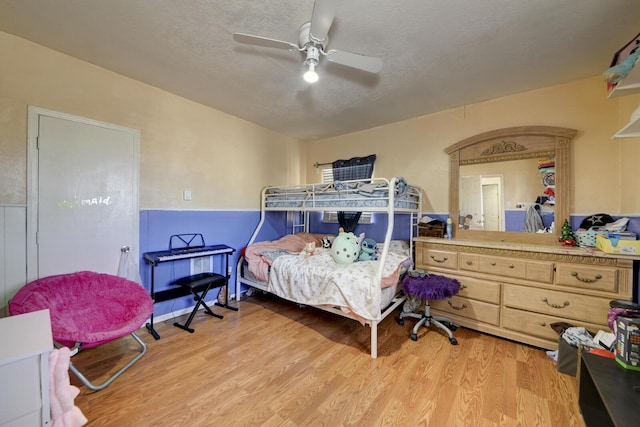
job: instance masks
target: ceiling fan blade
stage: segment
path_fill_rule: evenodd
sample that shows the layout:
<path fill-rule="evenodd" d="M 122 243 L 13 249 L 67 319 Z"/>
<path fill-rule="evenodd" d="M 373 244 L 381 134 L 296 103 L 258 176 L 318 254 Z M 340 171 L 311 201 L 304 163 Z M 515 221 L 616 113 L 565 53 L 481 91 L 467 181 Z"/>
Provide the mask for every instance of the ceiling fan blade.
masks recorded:
<path fill-rule="evenodd" d="M 312 40 L 318 43 L 321 43 L 327 39 L 329 30 L 333 22 L 337 9 L 341 2 L 341 0 L 316 0 L 314 4 L 310 29 L 310 33 Z"/>
<path fill-rule="evenodd" d="M 297 51 L 299 50 L 298 46 L 292 43 L 258 36 L 239 33 L 234 33 L 233 36 L 234 40 L 241 43 L 246 44 L 275 48 L 287 50 L 293 50 Z"/>
<path fill-rule="evenodd" d="M 355 53 L 335 50 L 330 50 L 327 54 L 327 59 L 332 62 L 342 65 L 362 70 L 371 73 L 378 73 L 383 65 L 382 60 L 378 58 Z"/>

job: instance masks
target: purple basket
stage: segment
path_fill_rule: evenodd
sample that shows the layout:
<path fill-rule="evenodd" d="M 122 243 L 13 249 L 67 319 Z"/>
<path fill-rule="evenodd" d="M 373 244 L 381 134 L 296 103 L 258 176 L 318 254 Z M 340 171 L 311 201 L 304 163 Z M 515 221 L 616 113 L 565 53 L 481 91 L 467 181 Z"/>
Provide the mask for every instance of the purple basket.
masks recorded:
<path fill-rule="evenodd" d="M 610 302 L 610 307 L 608 311 L 608 325 L 611 331 L 615 333 L 615 324 L 619 315 L 620 316 L 635 318 L 640 318 L 640 305 L 629 301 L 618 300 L 614 300 Z"/>

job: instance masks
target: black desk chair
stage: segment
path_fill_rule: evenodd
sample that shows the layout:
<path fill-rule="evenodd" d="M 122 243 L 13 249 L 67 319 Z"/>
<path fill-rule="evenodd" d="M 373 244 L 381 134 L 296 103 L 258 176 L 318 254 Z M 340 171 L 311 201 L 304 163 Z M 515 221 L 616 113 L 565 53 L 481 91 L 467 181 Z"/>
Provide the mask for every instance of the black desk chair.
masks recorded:
<path fill-rule="evenodd" d="M 205 297 L 210 289 L 221 287 L 227 284 L 227 278 L 219 274 L 206 272 L 181 278 L 174 281 L 170 284 L 187 288 L 193 295 L 196 303 L 187 321 L 184 325 L 174 322 L 174 326 L 178 327 L 187 331 L 193 333 L 194 329 L 189 327 L 200 306 L 203 305 L 206 314 L 222 319 L 223 315 L 215 314 L 205 302 Z"/>

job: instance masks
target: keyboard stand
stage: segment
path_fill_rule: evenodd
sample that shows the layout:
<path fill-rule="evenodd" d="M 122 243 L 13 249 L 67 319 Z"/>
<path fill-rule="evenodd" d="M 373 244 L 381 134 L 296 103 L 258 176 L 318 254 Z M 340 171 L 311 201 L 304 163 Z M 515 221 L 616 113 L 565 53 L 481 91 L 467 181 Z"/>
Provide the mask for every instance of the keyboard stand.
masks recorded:
<path fill-rule="evenodd" d="M 211 273 L 202 273 L 194 275 L 188 276 L 172 282 L 172 285 L 180 286 L 189 290 L 197 302 L 192 311 L 187 321 L 183 326 L 176 321 L 172 324 L 193 334 L 194 329 L 189 327 L 200 306 L 203 305 L 205 313 L 218 318 L 223 319 L 223 315 L 215 314 L 206 303 L 205 298 L 210 289 L 224 286 L 227 282 L 226 277 L 219 274 Z"/>
<path fill-rule="evenodd" d="M 211 285 L 207 291 L 212 288 L 226 286 L 225 304 L 215 304 L 228 309 L 237 311 L 239 308 L 228 305 L 229 257 L 236 250 L 224 244 L 209 246 L 205 246 L 203 236 L 199 234 L 181 234 L 170 236 L 169 250 L 163 251 L 148 252 L 144 254 L 144 261 L 150 265 L 151 272 L 150 283 L 150 294 L 155 303 L 170 300 L 192 294 L 196 300 L 201 299 L 200 305 L 204 305 L 206 313 L 216 316 L 204 302 L 204 294 L 200 297 L 192 292 L 190 286 L 177 286 L 156 292 L 155 287 L 155 268 L 159 263 L 171 262 L 204 256 L 224 256 L 223 274 L 216 275 L 223 278 L 221 282 L 213 281 L 216 285 Z M 154 327 L 154 314 L 152 313 L 149 321 L 145 325 L 148 331 L 155 339 L 159 340 L 160 336 Z M 192 312 L 190 319 L 186 325 L 187 329 L 198 306 Z M 177 241 L 185 246 L 174 247 L 173 243 Z M 205 289 L 198 284 L 196 292 L 201 292 Z"/>

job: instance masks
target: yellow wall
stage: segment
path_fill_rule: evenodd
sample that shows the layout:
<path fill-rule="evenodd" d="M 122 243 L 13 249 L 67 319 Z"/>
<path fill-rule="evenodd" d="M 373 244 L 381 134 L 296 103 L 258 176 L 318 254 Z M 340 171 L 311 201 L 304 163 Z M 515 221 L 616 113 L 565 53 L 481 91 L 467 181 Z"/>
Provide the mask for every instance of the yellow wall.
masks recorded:
<path fill-rule="evenodd" d="M 259 191 L 266 184 L 282 185 L 321 180 L 312 164 L 377 153 L 376 176 L 402 175 L 409 181 L 423 186 L 426 194 L 424 210 L 441 214 L 448 210 L 448 161 L 444 148 L 460 140 L 482 132 L 504 127 L 526 125 L 547 125 L 578 129 L 572 158 L 574 167 L 571 214 L 605 212 L 613 214 L 639 214 L 640 207 L 640 139 L 610 140 L 611 136 L 626 123 L 640 101 L 640 95 L 606 100 L 606 87 L 600 76 L 492 100 L 320 141 L 303 143 L 231 116 L 13 36 L 0 32 L 0 204 L 26 204 L 27 138 L 27 104 L 138 129 L 141 133 L 140 207 L 144 209 L 258 209 Z M 194 201 L 182 202 L 182 189 L 192 189 Z"/>
<path fill-rule="evenodd" d="M 30 105 L 137 129 L 141 132 L 140 157 L 140 207 L 167 209 L 258 209 L 260 190 L 266 183 L 295 184 L 301 181 L 302 146 L 300 142 L 242 120 L 19 38 L 0 32 L 0 200 L 0 204 L 25 204 L 27 191 L 27 106 Z M 192 189 L 193 199 L 190 203 L 182 200 L 182 189 Z"/>
<path fill-rule="evenodd" d="M 444 213 L 448 212 L 448 160 L 445 148 L 463 139 L 483 132 L 506 127 L 528 125 L 542 125 L 572 128 L 578 131 L 573 143 L 572 165 L 573 171 L 572 203 L 569 210 L 573 214 L 589 214 L 603 212 L 614 214 L 640 214 L 640 138 L 610 140 L 611 136 L 626 124 L 640 101 L 640 95 L 620 98 L 606 99 L 606 85 L 599 76 L 453 109 L 405 121 L 306 144 L 307 181 L 318 181 L 312 164 L 377 153 L 375 175 L 385 177 L 402 175 L 410 182 L 424 187 L 426 200 L 424 208 L 425 212 Z"/>

